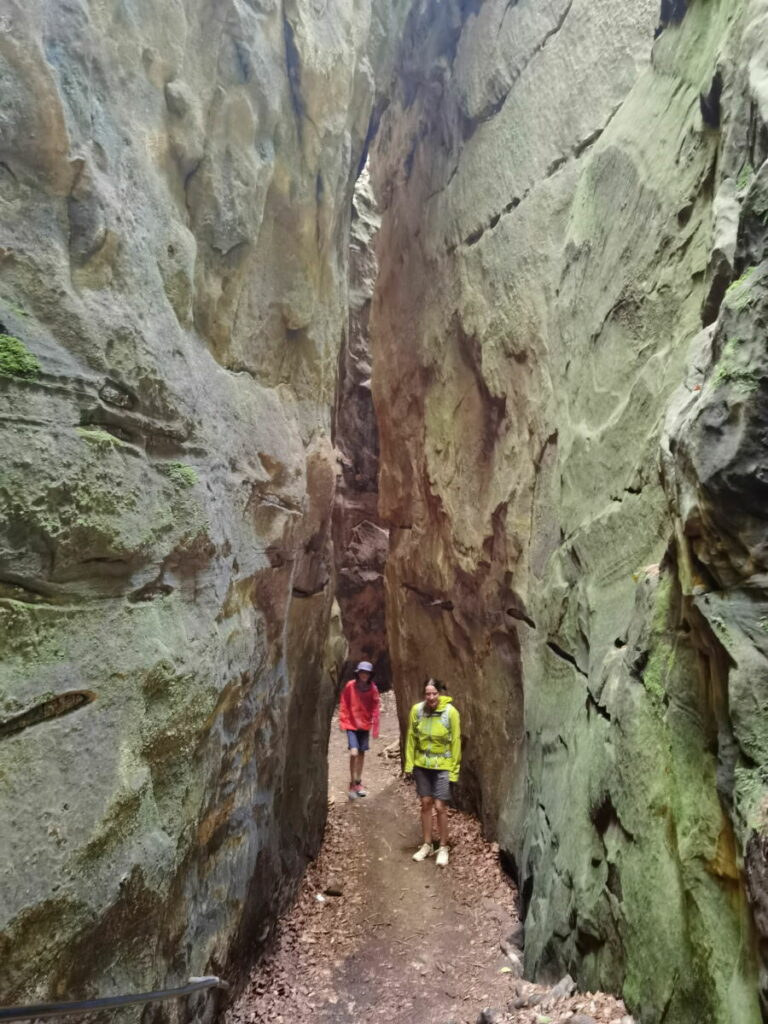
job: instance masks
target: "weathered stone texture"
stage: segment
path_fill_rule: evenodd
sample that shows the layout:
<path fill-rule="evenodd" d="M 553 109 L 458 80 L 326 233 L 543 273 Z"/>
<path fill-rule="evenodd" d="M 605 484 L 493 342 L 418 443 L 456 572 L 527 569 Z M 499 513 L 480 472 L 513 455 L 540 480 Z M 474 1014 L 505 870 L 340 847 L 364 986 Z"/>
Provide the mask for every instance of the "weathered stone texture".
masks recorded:
<path fill-rule="evenodd" d="M 4 426 L 0 449 L 0 907 L 1 1003 L 161 987 L 211 970 L 234 976 L 233 943 L 246 957 L 259 945 L 319 838 L 325 812 L 325 750 L 336 675 L 344 653 L 336 614 L 327 644 L 333 597 L 330 528 L 336 466 L 329 438 L 339 340 L 347 315 L 347 251 L 352 188 L 400 5 L 263 0 L 6 1 L 0 13 L 0 387 Z"/>
<path fill-rule="evenodd" d="M 343 674 L 348 679 L 360 659 L 373 662 L 377 684 L 386 690 L 390 684 L 388 647 L 385 617 L 384 571 L 388 548 L 388 533 L 381 523 L 378 511 L 378 433 L 371 391 L 371 350 L 369 330 L 370 309 L 378 268 L 374 250 L 374 244 L 380 221 L 371 189 L 368 173 L 365 169 L 357 182 L 353 199 L 350 245 L 349 322 L 341 345 L 333 435 L 340 466 L 334 509 L 334 544 L 337 572 L 337 594 L 349 648 Z"/>
<path fill-rule="evenodd" d="M 381 440 L 381 509 L 391 529 L 386 601 L 395 685 L 407 707 L 427 672 L 449 681 L 468 734 L 462 790 L 516 864 L 526 917 L 526 970 L 541 976 L 573 972 L 585 987 L 621 991 L 643 1024 L 759 1021 L 755 924 L 764 931 L 766 726 L 765 449 L 764 226 L 766 21 L 761 3 L 694 2 L 659 21 L 657 4 L 569 0 L 440 4 L 422 0 L 406 25 L 396 94 L 383 120 L 371 166 L 382 209 L 379 280 L 373 308 L 374 390 Z M 693 369 L 687 351 L 697 337 Z"/>

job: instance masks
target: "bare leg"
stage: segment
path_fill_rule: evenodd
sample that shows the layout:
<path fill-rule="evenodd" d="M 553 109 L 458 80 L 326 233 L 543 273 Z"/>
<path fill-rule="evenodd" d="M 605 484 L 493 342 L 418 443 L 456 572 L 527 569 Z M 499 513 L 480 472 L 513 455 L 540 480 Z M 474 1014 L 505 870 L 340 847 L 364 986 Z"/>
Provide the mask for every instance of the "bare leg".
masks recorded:
<path fill-rule="evenodd" d="M 356 781 L 362 781 L 362 777 L 364 764 L 365 754 L 364 752 L 360 752 L 357 759 L 356 776 Z"/>
<path fill-rule="evenodd" d="M 430 797 L 421 797 L 421 816 L 423 839 L 424 844 L 431 844 L 432 840 L 432 821 L 433 799 Z"/>
<path fill-rule="evenodd" d="M 447 806 L 445 802 L 437 799 L 434 801 L 437 814 L 439 834 L 440 838 L 440 845 L 444 847 L 448 847 L 448 823 Z"/>
<path fill-rule="evenodd" d="M 354 787 L 357 778 L 356 773 L 357 768 L 358 752 L 356 748 L 350 748 L 350 790 Z"/>

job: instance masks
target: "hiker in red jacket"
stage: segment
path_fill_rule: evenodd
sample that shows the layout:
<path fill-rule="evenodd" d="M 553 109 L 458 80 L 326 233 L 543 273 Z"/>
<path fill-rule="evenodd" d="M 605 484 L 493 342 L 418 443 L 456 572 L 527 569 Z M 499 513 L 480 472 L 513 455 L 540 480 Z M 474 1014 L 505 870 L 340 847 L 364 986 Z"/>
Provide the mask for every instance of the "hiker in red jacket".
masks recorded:
<path fill-rule="evenodd" d="M 339 724 L 341 729 L 347 732 L 350 755 L 350 784 L 348 796 L 351 801 L 368 795 L 362 784 L 362 776 L 365 752 L 369 749 L 369 736 L 372 729 L 374 738 L 378 738 L 379 730 L 380 700 L 379 692 L 372 679 L 373 667 L 370 662 L 362 661 L 357 665 L 354 679 L 347 682 L 341 694 L 340 703 Z"/>

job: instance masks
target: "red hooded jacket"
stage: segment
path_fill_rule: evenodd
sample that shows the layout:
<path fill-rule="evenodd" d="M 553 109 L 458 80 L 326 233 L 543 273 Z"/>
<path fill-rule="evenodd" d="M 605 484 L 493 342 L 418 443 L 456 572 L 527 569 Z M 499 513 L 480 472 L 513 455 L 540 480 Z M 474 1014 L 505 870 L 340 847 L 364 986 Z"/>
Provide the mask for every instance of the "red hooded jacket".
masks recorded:
<path fill-rule="evenodd" d="M 361 690 L 357 683 L 357 679 L 351 679 L 345 686 L 342 692 L 340 700 L 339 725 L 342 730 L 373 730 L 373 738 L 378 737 L 379 731 L 380 703 L 380 695 L 375 683 L 371 682 L 369 687 L 365 690 Z"/>

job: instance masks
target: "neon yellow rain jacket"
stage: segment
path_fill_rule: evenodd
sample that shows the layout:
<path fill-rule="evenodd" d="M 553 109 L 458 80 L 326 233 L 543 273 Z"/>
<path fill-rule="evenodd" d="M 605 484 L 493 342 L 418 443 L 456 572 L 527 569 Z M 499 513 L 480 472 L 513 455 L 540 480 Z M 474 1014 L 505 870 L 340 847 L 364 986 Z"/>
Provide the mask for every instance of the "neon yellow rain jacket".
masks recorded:
<path fill-rule="evenodd" d="M 461 762 L 460 714 L 453 705 L 451 696 L 439 696 L 437 708 L 430 714 L 424 701 L 414 704 L 410 712 L 406 741 L 404 770 L 407 774 L 413 771 L 414 766 L 448 771 L 450 780 L 455 783 L 458 779 Z"/>

